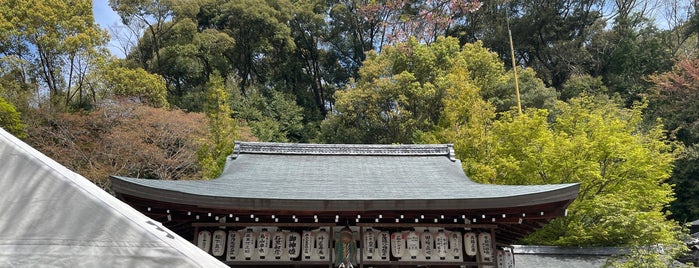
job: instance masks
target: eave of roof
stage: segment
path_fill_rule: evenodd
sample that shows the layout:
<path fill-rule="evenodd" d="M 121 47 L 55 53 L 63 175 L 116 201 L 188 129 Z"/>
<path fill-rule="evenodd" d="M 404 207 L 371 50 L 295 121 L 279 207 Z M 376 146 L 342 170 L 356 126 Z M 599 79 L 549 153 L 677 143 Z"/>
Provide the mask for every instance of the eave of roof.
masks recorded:
<path fill-rule="evenodd" d="M 522 186 L 477 184 L 468 179 L 463 172 L 460 162 L 453 158 L 453 150 L 450 145 L 351 145 L 248 143 L 237 142 L 234 154 L 230 157 L 225 170 L 218 179 L 207 181 L 170 181 L 135 179 L 116 176 L 112 178 L 112 188 L 115 192 L 159 201 L 218 208 L 232 207 L 253 210 L 358 211 L 442 209 L 447 210 L 482 209 L 530 206 L 565 201 L 571 201 L 577 197 L 579 184 L 536 185 Z"/>

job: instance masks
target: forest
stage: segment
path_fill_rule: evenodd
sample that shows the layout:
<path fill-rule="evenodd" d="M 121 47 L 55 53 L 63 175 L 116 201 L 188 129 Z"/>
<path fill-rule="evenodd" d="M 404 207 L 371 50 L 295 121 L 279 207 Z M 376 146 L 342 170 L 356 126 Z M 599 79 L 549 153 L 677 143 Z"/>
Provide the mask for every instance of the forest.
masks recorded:
<path fill-rule="evenodd" d="M 0 125 L 42 152 L 108 190 L 108 175 L 170 180 L 212 179 L 218 176 L 235 140 L 306 143 L 376 143 L 383 144 L 452 143 L 467 175 L 476 182 L 500 184 L 580 183 L 581 191 L 565 218 L 555 220 L 520 243 L 578 246 L 629 246 L 638 257 L 615 265 L 623 267 L 663 263 L 685 250 L 686 223 L 699 219 L 699 52 L 699 3 L 695 1 L 607 0 L 202 0 L 109 0 L 110 7 L 118 13 L 125 27 L 117 29 L 95 23 L 91 0 L 0 0 Z M 106 47 L 110 39 L 117 40 L 126 57 L 116 58 Z"/>

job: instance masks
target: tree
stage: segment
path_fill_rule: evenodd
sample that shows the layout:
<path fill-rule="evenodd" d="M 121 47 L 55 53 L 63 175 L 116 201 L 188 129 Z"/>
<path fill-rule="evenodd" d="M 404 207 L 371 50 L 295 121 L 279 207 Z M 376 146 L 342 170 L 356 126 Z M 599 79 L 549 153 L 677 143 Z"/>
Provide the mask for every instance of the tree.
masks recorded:
<path fill-rule="evenodd" d="M 650 95 L 653 115 L 664 119 L 668 130 L 672 131 L 677 139 L 688 146 L 699 143 L 699 104 L 695 101 L 699 96 L 699 60 L 695 59 L 683 59 L 675 64 L 672 71 L 650 76 L 648 80 L 654 84 L 653 90 Z"/>
<path fill-rule="evenodd" d="M 189 18 L 181 19 L 177 23 L 168 21 L 165 25 L 175 24 L 165 33 L 161 35 L 159 54 L 156 62 L 152 63 L 152 69 L 166 80 L 169 96 L 181 106 L 189 105 L 182 103 L 183 96 L 194 93 L 205 92 L 204 87 L 210 74 L 204 65 L 198 45 L 194 39 L 198 34 L 197 24 Z"/>
<path fill-rule="evenodd" d="M 326 35 L 325 11 L 327 7 L 324 1 L 313 0 L 293 1 L 294 17 L 290 22 L 290 29 L 296 48 L 293 53 L 286 54 L 283 64 L 272 70 L 277 83 L 276 89 L 292 93 L 296 98 L 297 103 L 304 108 L 306 121 L 320 121 L 325 117 L 333 102 L 332 98 L 336 88 L 348 81 L 348 71 L 338 63 L 339 57 L 327 48 Z"/>
<path fill-rule="evenodd" d="M 154 71 L 153 66 L 160 64 L 160 50 L 162 47 L 162 41 L 163 35 L 167 34 L 179 21 L 177 16 L 187 17 L 191 17 L 198 11 L 199 7 L 198 2 L 175 0 L 110 0 L 109 3 L 113 10 L 117 12 L 122 19 L 122 23 L 128 27 L 133 32 L 142 38 L 137 47 L 128 55 L 134 58 L 140 63 L 142 68 L 150 71 Z M 147 46 L 142 45 L 143 42 L 148 42 Z"/>
<path fill-rule="evenodd" d="M 465 13 L 471 13 L 476 11 L 481 7 L 482 3 L 478 0 L 459 1 L 449 0 L 441 0 L 437 1 L 387 1 L 383 2 L 373 1 L 368 1 L 361 7 L 360 11 L 366 20 L 377 24 L 380 34 L 377 42 L 372 43 L 377 50 L 381 50 L 384 45 L 391 45 L 407 41 L 411 38 L 416 38 L 419 42 L 428 44 L 434 42 L 440 37 L 445 37 L 456 24 L 463 23 Z"/>
<path fill-rule="evenodd" d="M 100 75 L 101 79 L 97 78 L 97 82 L 104 89 L 95 89 L 115 97 L 128 99 L 154 107 L 168 107 L 169 105 L 166 99 L 166 88 L 162 77 L 156 74 L 151 74 L 139 67 L 133 69 L 122 67 L 118 61 L 113 61 L 103 66 Z"/>
<path fill-rule="evenodd" d="M 420 42 L 428 44 L 434 42 L 440 37 L 446 37 L 453 29 L 468 20 L 466 14 L 472 14 L 481 7 L 481 1 L 476 0 L 460 1 L 447 0 L 429 1 L 395 1 L 336 0 L 329 2 L 329 8 L 327 24 L 328 30 L 325 35 L 324 41 L 328 43 L 340 61 L 341 65 L 346 68 L 350 77 L 358 78 L 358 70 L 366 57 L 365 52 L 372 50 L 380 53 L 384 47 L 408 41 L 411 36 Z"/>
<path fill-rule="evenodd" d="M 651 247 L 661 243 L 665 249 L 675 255 L 684 247 L 679 239 L 680 229 L 677 223 L 667 219 L 664 210 L 674 198 L 671 186 L 666 181 L 670 175 L 674 159 L 678 151 L 678 144 L 667 141 L 661 124 L 657 124 L 649 129 L 644 129 L 642 117 L 645 105 L 637 105 L 629 109 L 623 108 L 619 102 L 603 96 L 584 96 L 572 98 L 568 103 L 559 102 L 553 112 L 556 121 L 548 123 L 549 112 L 545 110 L 530 110 L 522 116 L 509 114 L 494 124 L 493 131 L 498 144 L 496 156 L 491 163 L 496 172 L 495 183 L 518 184 L 563 183 L 579 182 L 581 187 L 579 197 L 570 205 L 568 216 L 555 220 L 527 238 L 525 242 L 563 245 Z"/>
<path fill-rule="evenodd" d="M 329 142 L 364 143 L 413 143 L 421 139 L 420 135 L 434 130 L 442 115 L 450 87 L 463 88 L 476 87 L 480 95 L 481 87 L 493 92 L 493 84 L 503 79 L 504 67 L 495 54 L 491 53 L 478 42 L 460 47 L 456 38 L 438 38 L 436 42 L 429 44 L 421 44 L 415 39 L 392 46 L 386 46 L 380 54 L 370 53 L 359 72 L 359 80 L 350 84 L 347 90 L 336 92 L 336 112 L 328 117 L 321 125 L 322 136 Z M 450 98 L 458 98 L 458 93 L 451 93 Z M 457 77 L 466 80 L 453 81 Z"/>
<path fill-rule="evenodd" d="M 655 85 L 650 96 L 652 116 L 663 118 L 665 124 L 671 138 L 683 143 L 687 148 L 686 153 L 682 155 L 675 168 L 671 182 L 677 185 L 676 189 L 677 199 L 672 205 L 670 209 L 673 213 L 672 217 L 680 221 L 692 221 L 699 218 L 699 213 L 696 209 L 696 195 L 699 191 L 699 185 L 696 185 L 696 176 L 699 172 L 696 168 L 696 164 L 699 160 L 697 156 L 699 139 L 699 104 L 695 101 L 699 96 L 699 59 L 683 59 L 675 64 L 672 71 L 651 76 L 649 80 Z"/>
<path fill-rule="evenodd" d="M 39 104 L 32 102 L 33 97 L 37 95 L 38 89 L 38 85 L 34 82 L 30 82 L 28 71 L 32 69 L 31 64 L 15 56 L 7 56 L 3 57 L 0 57 L 0 96 L 10 103 L 19 111 L 25 113 L 34 108 L 31 108 Z"/>
<path fill-rule="evenodd" d="M 604 60 L 600 74 L 611 93 L 619 93 L 626 101 L 627 105 L 639 100 L 650 92 L 651 85 L 645 77 L 655 73 L 668 71 L 672 66 L 673 56 L 665 45 L 663 38 L 657 29 L 644 17 L 619 17 L 607 42 L 613 44 L 610 51 L 602 56 Z"/>
<path fill-rule="evenodd" d="M 444 110 L 441 115 L 438 123 L 434 130 L 423 133 L 419 136 L 418 143 L 453 143 L 456 156 L 462 161 L 462 167 L 467 175 L 473 179 L 480 181 L 489 181 L 495 177 L 495 170 L 488 164 L 494 156 L 496 143 L 492 131 L 492 125 L 496 115 L 494 106 L 482 98 L 480 88 L 469 80 L 470 73 L 464 68 L 455 67 L 440 84 L 448 91 L 443 99 Z"/>
<path fill-rule="evenodd" d="M 372 50 L 376 42 L 380 42 L 380 25 L 381 21 L 374 20 L 370 16 L 365 21 L 363 0 L 337 0 L 335 1 L 328 1 L 329 9 L 327 16 L 329 20 L 327 25 L 327 29 L 323 40 L 327 42 L 338 59 L 341 66 L 346 69 L 349 77 L 357 78 L 358 71 L 366 57 L 365 52 Z"/>
<path fill-rule="evenodd" d="M 15 107 L 10 103 L 7 102 L 4 98 L 0 97 L 0 128 L 2 128 L 19 138 L 26 138 L 26 130 L 25 132 L 26 125 L 21 121 L 20 117 L 20 113 L 16 111 Z M 2 89 L 0 86 L 0 90 Z"/>
<path fill-rule="evenodd" d="M 278 62 L 277 57 L 283 58 L 284 54 L 291 52 L 295 47 L 289 26 L 292 15 L 288 10 L 293 10 L 291 3 L 287 0 L 274 0 L 260 1 L 250 0 L 236 1 L 213 0 L 204 2 L 198 15 L 199 26 L 217 29 L 228 34 L 235 42 L 234 48 L 223 55 L 236 70 L 240 89 L 245 97 L 248 88 L 254 81 L 262 84 L 266 83 L 267 75 Z"/>
<path fill-rule="evenodd" d="M 152 179 L 177 180 L 200 178 L 201 169 L 197 164 L 197 151 L 201 145 L 197 142 L 206 136 L 206 119 L 202 114 L 188 113 L 178 110 L 166 110 L 133 103 L 115 101 L 96 110 L 80 113 L 57 113 L 42 109 L 35 111 L 33 120 L 29 122 L 27 142 L 56 161 L 81 174 L 103 188 L 108 188 L 108 176 L 115 175 Z"/>
<path fill-rule="evenodd" d="M 572 98 L 578 96 L 582 94 L 587 95 L 607 95 L 609 94 L 608 90 L 606 86 L 603 82 L 601 77 L 593 77 L 589 75 L 574 75 L 564 84 L 560 94 L 560 100 L 567 101 Z"/>
<path fill-rule="evenodd" d="M 575 70 L 584 69 L 590 60 L 589 53 L 584 49 L 585 42 L 598 26 L 594 23 L 600 17 L 598 11 L 593 8 L 598 1 L 592 0 L 581 1 L 573 0 L 562 0 L 560 1 L 521 1 L 520 8 L 521 15 L 513 12 L 511 20 L 512 31 L 515 42 L 515 48 L 520 54 L 520 60 L 526 66 L 532 67 L 547 85 L 559 89 L 562 85 Z"/>
<path fill-rule="evenodd" d="M 322 125 L 323 137 L 329 142 L 364 143 L 412 143 L 415 134 L 419 131 L 428 131 L 435 125 L 442 110 L 442 99 L 446 91 L 436 85 L 460 59 L 458 42 L 454 39 L 440 39 L 429 46 L 418 43 L 414 38 L 409 41 L 392 47 L 385 47 L 381 54 L 370 53 L 359 72 L 360 78 L 346 91 L 337 91 L 336 96 L 336 113 L 330 116 Z"/>
<path fill-rule="evenodd" d="M 498 54 L 507 63 L 512 62 L 508 35 L 511 31 L 516 61 L 520 66 L 533 68 L 540 79 L 545 83 L 546 87 L 552 87 L 558 90 L 571 74 L 583 73 L 591 63 L 592 59 L 586 48 L 592 35 L 603 28 L 603 23 L 599 21 L 601 1 L 592 0 L 578 1 L 571 0 L 541 1 L 514 1 L 484 0 L 482 6 L 477 12 L 469 13 L 463 13 L 460 20 L 448 31 L 449 35 L 459 38 L 462 44 L 481 40 L 485 46 Z"/>
<path fill-rule="evenodd" d="M 313 125 L 304 125 L 303 120 L 303 109 L 295 103 L 289 94 L 272 89 L 268 89 L 256 86 L 249 88 L 247 97 L 243 97 L 241 92 L 237 90 L 234 93 L 233 107 L 236 112 L 236 117 L 245 121 L 249 126 L 254 136 L 261 141 L 272 142 L 306 142 L 315 137 L 315 129 Z"/>
<path fill-rule="evenodd" d="M 228 156 L 233 153 L 234 143 L 236 136 L 236 123 L 232 117 L 232 113 L 230 105 L 230 95 L 224 88 L 223 80 L 218 74 L 214 74 L 207 85 L 206 103 L 204 108 L 208 123 L 209 133 L 207 139 L 203 141 L 202 146 L 198 152 L 198 161 L 203 170 L 203 177 L 209 179 L 218 177 L 222 171 L 225 165 Z"/>
<path fill-rule="evenodd" d="M 542 80 L 537 77 L 535 72 L 531 67 L 518 71 L 518 81 L 519 85 L 521 106 L 524 108 L 533 108 L 552 109 L 555 103 L 558 98 L 558 94 L 555 88 L 547 87 Z M 496 106 L 496 112 L 503 112 L 508 111 L 517 106 L 517 98 L 513 71 L 510 71 L 505 75 L 506 79 L 502 79 L 495 84 L 495 89 L 489 94 L 483 97 Z"/>
<path fill-rule="evenodd" d="M 85 75 L 90 61 L 99 56 L 100 52 L 97 48 L 106 43 L 106 33 L 98 28 L 94 23 L 92 12 L 92 2 L 85 0 L 67 2 L 56 0 L 34 1 L 23 1 L 12 0 L 0 2 L 0 16 L 3 20 L 0 31 L 0 57 L 4 58 L 11 57 L 17 62 L 31 63 L 17 65 L 28 69 L 20 69 L 16 78 L 21 87 L 26 88 L 25 85 L 35 83 L 49 93 L 49 97 L 57 104 L 62 104 L 66 106 L 72 102 L 76 94 L 82 95 Z"/>

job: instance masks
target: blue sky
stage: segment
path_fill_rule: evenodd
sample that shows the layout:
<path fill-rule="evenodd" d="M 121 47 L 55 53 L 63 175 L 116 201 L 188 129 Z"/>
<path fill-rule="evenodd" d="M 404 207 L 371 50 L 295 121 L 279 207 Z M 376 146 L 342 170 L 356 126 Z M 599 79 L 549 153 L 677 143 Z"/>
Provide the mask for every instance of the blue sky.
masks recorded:
<path fill-rule="evenodd" d="M 96 23 L 100 25 L 100 27 L 107 30 L 111 27 L 117 26 L 123 26 L 119 17 L 111 8 L 109 5 L 108 0 L 93 0 L 93 12 Z M 124 54 L 119 48 L 118 42 L 113 38 L 108 45 L 108 47 L 112 54 L 120 58 L 126 57 Z"/>

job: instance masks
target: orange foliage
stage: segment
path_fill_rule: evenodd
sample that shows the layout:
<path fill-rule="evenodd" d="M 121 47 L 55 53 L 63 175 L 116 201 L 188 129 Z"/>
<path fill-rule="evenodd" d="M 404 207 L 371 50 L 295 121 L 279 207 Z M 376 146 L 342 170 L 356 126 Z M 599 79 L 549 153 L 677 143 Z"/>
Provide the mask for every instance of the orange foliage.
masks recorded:
<path fill-rule="evenodd" d="M 88 113 L 63 113 L 52 115 L 48 112 L 38 111 L 37 118 L 30 125 L 28 143 L 59 162 L 103 187 L 107 188 L 108 176 L 117 175 L 142 178 L 175 180 L 200 178 L 196 152 L 199 147 L 199 142 L 207 136 L 206 117 L 200 113 L 188 113 L 178 110 L 165 110 L 136 104 L 122 103 L 111 105 Z"/>

